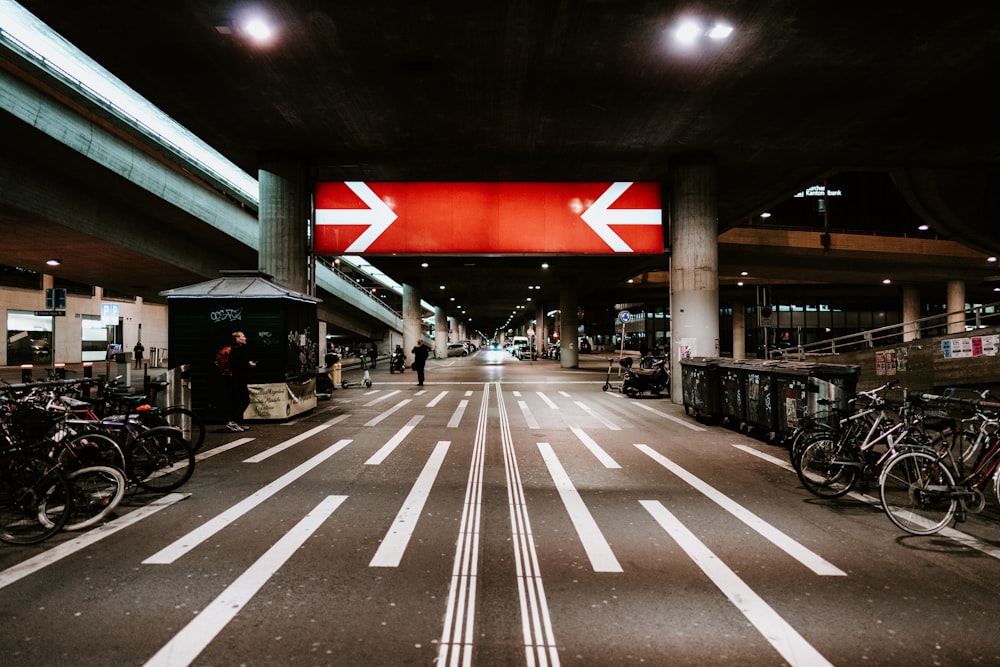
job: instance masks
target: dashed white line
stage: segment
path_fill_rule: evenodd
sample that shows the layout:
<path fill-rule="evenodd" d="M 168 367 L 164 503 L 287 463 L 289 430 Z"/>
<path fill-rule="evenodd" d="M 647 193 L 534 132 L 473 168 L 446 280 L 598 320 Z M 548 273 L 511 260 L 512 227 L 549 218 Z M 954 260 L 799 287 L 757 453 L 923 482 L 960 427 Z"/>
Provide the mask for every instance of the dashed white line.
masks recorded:
<path fill-rule="evenodd" d="M 641 504 L 730 601 L 781 655 L 793 667 L 818 667 L 832 664 L 823 656 L 761 598 L 658 501 L 642 500 Z"/>

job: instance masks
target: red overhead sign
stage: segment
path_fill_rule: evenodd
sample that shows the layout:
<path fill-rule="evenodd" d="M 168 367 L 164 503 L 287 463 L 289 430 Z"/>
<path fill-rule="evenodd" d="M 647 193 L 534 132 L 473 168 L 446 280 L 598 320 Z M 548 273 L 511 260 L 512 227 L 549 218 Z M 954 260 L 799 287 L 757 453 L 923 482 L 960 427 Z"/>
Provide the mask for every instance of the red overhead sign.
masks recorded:
<path fill-rule="evenodd" d="M 317 183 L 315 251 L 320 254 L 658 254 L 664 251 L 660 186 L 656 183 L 610 182 L 590 183 L 480 183 L 458 182 L 435 183 L 350 181 Z"/>

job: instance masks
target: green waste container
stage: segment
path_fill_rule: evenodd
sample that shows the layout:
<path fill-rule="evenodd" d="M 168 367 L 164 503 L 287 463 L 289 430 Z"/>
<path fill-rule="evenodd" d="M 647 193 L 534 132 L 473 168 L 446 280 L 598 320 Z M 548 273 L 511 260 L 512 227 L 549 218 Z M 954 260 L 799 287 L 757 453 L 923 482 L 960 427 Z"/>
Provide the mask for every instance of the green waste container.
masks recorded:
<path fill-rule="evenodd" d="M 778 399 L 776 393 L 775 368 L 779 362 L 759 361 L 748 363 L 743 369 L 743 376 L 745 380 L 745 390 L 746 422 L 748 426 L 764 432 L 769 439 L 778 432 L 777 409 Z"/>
<path fill-rule="evenodd" d="M 810 380 L 815 364 L 804 362 L 783 362 L 772 369 L 774 386 L 776 434 L 781 438 L 790 437 L 800 425 L 809 411 Z"/>
<path fill-rule="evenodd" d="M 745 386 L 744 369 L 746 362 L 739 360 L 721 360 L 718 364 L 719 402 L 720 414 L 724 422 L 734 425 L 738 428 L 742 428 L 746 424 L 745 397 Z"/>
<path fill-rule="evenodd" d="M 682 384 L 683 402 L 687 415 L 693 411 L 696 416 L 712 419 L 720 417 L 719 376 L 718 358 L 685 358 L 680 360 L 682 375 Z"/>

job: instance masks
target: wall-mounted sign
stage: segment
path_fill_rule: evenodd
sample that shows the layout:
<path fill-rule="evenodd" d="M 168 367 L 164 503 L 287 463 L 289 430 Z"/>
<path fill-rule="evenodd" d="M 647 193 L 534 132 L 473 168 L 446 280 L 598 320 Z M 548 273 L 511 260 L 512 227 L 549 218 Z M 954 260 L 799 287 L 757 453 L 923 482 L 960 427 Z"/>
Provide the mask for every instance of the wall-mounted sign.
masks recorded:
<path fill-rule="evenodd" d="M 501 183 L 317 182 L 315 251 L 320 254 L 659 254 L 664 251 L 660 185 L 656 183 Z"/>

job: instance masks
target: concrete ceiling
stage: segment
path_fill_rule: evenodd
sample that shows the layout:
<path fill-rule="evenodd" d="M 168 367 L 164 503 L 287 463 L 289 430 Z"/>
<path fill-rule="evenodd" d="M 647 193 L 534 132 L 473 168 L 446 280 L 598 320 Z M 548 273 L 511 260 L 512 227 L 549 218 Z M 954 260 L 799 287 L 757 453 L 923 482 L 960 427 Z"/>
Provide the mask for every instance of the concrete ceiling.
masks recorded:
<path fill-rule="evenodd" d="M 383 181 L 660 181 L 668 186 L 670 164 L 681 153 L 708 152 L 718 160 L 720 231 L 737 225 L 828 175 L 847 170 L 895 170 L 908 198 L 941 233 L 997 255 L 1000 245 L 986 208 L 997 189 L 993 169 L 1000 161 L 1000 134 L 995 130 L 998 107 L 990 79 L 1000 63 L 1000 3 L 965 3 L 934 12 L 919 4 L 867 3 L 862 9 L 796 0 L 701 3 L 611 0 L 478 2 L 365 2 L 176 0 L 135 5 L 104 0 L 76 3 L 23 0 L 22 5 L 140 93 L 254 176 L 263 159 L 290 157 L 309 163 L 317 179 Z M 368 258 L 399 281 L 421 281 L 428 301 L 441 283 L 487 327 L 511 310 L 543 258 L 438 257 L 422 270 L 418 258 Z M 637 273 L 666 268 L 667 257 L 648 258 L 551 258 L 542 298 L 557 303 L 559 275 L 577 275 L 583 296 Z M 735 28 L 729 40 L 683 50 L 670 40 L 671 30 L 684 15 L 725 21 Z M 141 281 L 105 266 L 105 274 L 65 277 L 167 290 L 186 278 L 166 266 L 151 266 Z M 267 48 L 253 46 L 238 27 L 241 15 L 256 6 L 278 23 L 277 39 Z M 9 234 L 0 253 L 0 263 L 38 263 L 37 239 Z M 0 147 L 6 158 L 36 154 L 40 139 L 15 132 L 20 146 Z M 133 195 L 150 217 L 166 221 L 171 215 Z M 108 246 L 74 239 L 86 253 L 98 254 Z M 0 212 L 0 229 L 10 229 L 17 212 Z M 113 198 L 120 185 L 102 183 L 102 191 Z M 249 254 L 234 251 L 233 262 L 253 262 Z M 13 122 L 2 121 L 5 137 Z"/>

